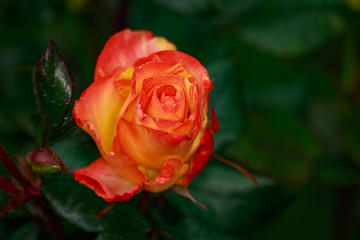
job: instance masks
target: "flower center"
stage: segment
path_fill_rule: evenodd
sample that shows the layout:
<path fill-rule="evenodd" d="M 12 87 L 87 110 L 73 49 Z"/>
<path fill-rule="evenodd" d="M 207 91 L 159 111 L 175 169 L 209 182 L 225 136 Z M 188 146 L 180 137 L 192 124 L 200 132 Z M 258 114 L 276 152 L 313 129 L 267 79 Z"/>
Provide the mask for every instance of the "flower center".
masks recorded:
<path fill-rule="evenodd" d="M 171 85 L 169 86 L 163 86 L 162 88 L 158 89 L 157 94 L 159 101 L 167 107 L 170 107 L 174 105 L 179 101 L 181 97 L 179 91 L 178 91 Z"/>
<path fill-rule="evenodd" d="M 164 84 L 151 90 L 145 99 L 142 107 L 144 107 L 143 112 L 155 118 L 165 120 L 173 121 L 177 121 L 182 120 L 185 116 L 186 106 L 184 94 L 181 88 L 175 85 L 171 84 Z"/>

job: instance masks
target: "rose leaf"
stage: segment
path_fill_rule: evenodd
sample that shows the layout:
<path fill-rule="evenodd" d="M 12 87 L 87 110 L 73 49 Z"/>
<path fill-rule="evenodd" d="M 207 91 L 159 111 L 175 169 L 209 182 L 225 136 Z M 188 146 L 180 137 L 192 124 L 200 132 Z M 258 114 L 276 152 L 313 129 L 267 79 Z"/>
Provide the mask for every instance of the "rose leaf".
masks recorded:
<path fill-rule="evenodd" d="M 65 130 L 72 126 L 72 124 L 68 124 L 67 118 L 73 98 L 74 86 L 74 81 L 71 74 L 60 53 L 54 41 L 49 38 L 49 46 L 46 51 L 42 55 L 39 60 L 36 67 L 34 77 L 35 92 L 40 110 L 41 122 L 41 146 L 47 146 L 49 142 L 54 140 L 64 134 L 70 132 Z"/>

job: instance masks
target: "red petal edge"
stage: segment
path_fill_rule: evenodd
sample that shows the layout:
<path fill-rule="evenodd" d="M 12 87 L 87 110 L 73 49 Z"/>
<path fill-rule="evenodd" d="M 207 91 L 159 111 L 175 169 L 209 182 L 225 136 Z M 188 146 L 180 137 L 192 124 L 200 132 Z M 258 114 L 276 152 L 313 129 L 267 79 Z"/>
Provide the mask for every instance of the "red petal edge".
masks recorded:
<path fill-rule="evenodd" d="M 189 171 L 184 177 L 178 184 L 181 185 L 188 186 L 194 177 L 200 173 L 204 168 L 208 162 L 209 159 L 212 153 L 213 148 L 214 144 L 213 135 L 210 130 L 207 129 L 204 134 L 203 138 L 201 139 L 199 151 L 198 152 L 193 159 Z"/>
<path fill-rule="evenodd" d="M 214 145 L 214 141 L 213 136 L 215 132 L 219 131 L 219 125 L 217 117 L 213 108 L 211 110 L 211 119 L 210 128 L 205 131 L 204 135 L 201 140 L 199 150 L 198 152 L 193 159 L 190 168 L 189 172 L 177 183 L 179 185 L 188 186 L 194 177 L 197 175 L 204 169 L 208 162 L 212 154 L 213 149 Z"/>
<path fill-rule="evenodd" d="M 152 181 L 145 183 L 145 185 L 144 189 L 151 192 L 158 192 L 163 191 L 171 187 L 186 173 L 188 169 L 188 165 L 186 164 L 181 163 L 180 159 L 172 158 L 167 161 L 162 168 L 156 178 Z"/>
<path fill-rule="evenodd" d="M 219 131 L 220 127 L 219 126 L 218 119 L 216 115 L 215 111 L 212 107 L 211 109 L 211 120 L 210 127 L 211 129 L 214 133 Z"/>
<path fill-rule="evenodd" d="M 91 189 L 93 189 L 98 196 L 102 197 L 105 201 L 110 202 L 117 202 L 126 201 L 133 197 L 143 186 L 143 184 L 137 185 L 129 181 L 124 178 L 115 170 L 102 158 L 98 158 L 98 159 L 86 167 L 73 171 L 74 178 L 81 184 L 85 185 Z"/>

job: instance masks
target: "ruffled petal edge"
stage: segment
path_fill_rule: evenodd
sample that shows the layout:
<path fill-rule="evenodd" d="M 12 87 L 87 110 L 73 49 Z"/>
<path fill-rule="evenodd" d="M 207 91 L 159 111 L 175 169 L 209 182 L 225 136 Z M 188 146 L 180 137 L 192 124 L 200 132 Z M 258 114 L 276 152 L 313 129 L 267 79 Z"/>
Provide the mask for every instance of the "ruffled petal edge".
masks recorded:
<path fill-rule="evenodd" d="M 108 202 L 117 202 L 126 201 L 133 197 L 137 192 L 142 189 L 143 183 L 139 184 L 135 184 L 128 180 L 123 177 L 115 170 L 102 158 L 98 158 L 98 159 L 91 163 L 89 166 L 73 171 L 73 175 L 76 181 L 87 186 L 89 188 L 95 191 L 96 194 L 101 197 Z"/>

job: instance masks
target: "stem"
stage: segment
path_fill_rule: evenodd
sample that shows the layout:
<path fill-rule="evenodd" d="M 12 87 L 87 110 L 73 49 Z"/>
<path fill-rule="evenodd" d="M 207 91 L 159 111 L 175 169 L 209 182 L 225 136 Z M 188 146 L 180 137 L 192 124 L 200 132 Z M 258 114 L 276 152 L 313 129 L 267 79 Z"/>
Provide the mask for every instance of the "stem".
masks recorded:
<path fill-rule="evenodd" d="M 49 207 L 47 203 L 42 196 L 34 196 L 32 200 L 35 204 L 42 212 L 45 218 L 45 223 L 47 228 L 52 235 L 54 239 L 59 240 L 66 240 L 68 239 L 62 226 L 62 225 L 57 217 Z"/>
<path fill-rule="evenodd" d="M 6 153 L 1 144 L 0 145 L 0 159 L 5 167 L 9 172 L 24 188 L 25 194 L 33 200 L 35 204 L 42 212 L 45 218 L 45 223 L 48 229 L 52 235 L 54 239 L 59 240 L 66 240 L 67 238 L 65 233 L 60 222 L 57 217 L 52 211 L 44 199 L 39 193 L 38 188 L 35 188 L 28 179 L 26 179 L 16 166 L 11 159 Z"/>
<path fill-rule="evenodd" d="M 23 175 L 12 161 L 11 159 L 6 153 L 0 142 L 0 159 L 5 167 L 9 172 L 24 188 L 28 187 L 32 187 L 30 183 Z"/>
<path fill-rule="evenodd" d="M 145 216 L 151 223 L 152 227 L 149 233 L 148 234 L 149 239 L 151 240 L 156 239 L 158 238 L 160 234 L 156 227 L 156 222 L 149 210 L 150 207 L 151 193 L 147 192 L 148 191 L 143 191 L 141 195 L 140 203 L 140 207 L 142 211 Z"/>

